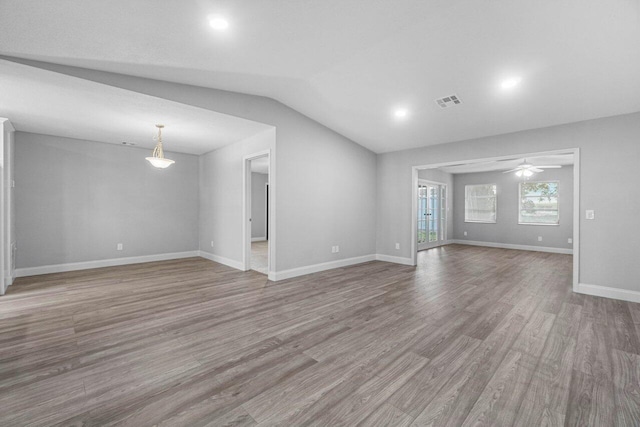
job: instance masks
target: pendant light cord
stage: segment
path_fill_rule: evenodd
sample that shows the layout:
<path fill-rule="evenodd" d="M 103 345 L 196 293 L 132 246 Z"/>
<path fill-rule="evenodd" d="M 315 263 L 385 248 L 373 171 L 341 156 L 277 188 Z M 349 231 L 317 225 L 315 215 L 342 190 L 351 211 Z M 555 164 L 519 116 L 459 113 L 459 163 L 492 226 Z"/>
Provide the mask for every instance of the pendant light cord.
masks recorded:
<path fill-rule="evenodd" d="M 154 149 L 152 155 L 154 157 L 160 158 L 164 158 L 163 146 L 162 142 L 161 127 L 158 127 L 158 134 L 156 147 Z"/>

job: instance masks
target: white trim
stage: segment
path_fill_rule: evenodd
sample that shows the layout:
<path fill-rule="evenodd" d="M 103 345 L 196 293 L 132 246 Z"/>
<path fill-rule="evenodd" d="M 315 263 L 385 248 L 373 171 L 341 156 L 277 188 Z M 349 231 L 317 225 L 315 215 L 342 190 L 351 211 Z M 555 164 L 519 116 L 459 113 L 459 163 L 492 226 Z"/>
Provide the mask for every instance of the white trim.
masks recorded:
<path fill-rule="evenodd" d="M 267 241 L 266 236 L 261 236 L 263 237 L 253 237 L 251 238 L 251 242 Z"/>
<path fill-rule="evenodd" d="M 244 266 L 242 262 L 234 260 L 217 255 L 201 250 L 197 252 L 197 256 L 228 266 L 241 271 L 244 271 Z"/>
<path fill-rule="evenodd" d="M 450 241 L 450 243 L 461 244 L 466 245 L 487 247 L 496 248 L 520 250 L 542 252 L 565 254 L 572 254 L 574 253 L 573 249 L 565 248 L 560 248 L 536 246 L 526 245 L 510 244 L 491 242 L 472 241 L 455 239 Z"/>
<path fill-rule="evenodd" d="M 417 254 L 418 250 L 417 235 L 417 226 L 418 190 L 419 171 L 417 167 L 412 167 L 411 194 L 412 199 L 411 202 L 411 265 L 416 266 L 417 264 Z M 391 258 L 399 258 L 401 257 L 389 256 Z M 385 255 L 377 254 L 381 256 Z"/>
<path fill-rule="evenodd" d="M 393 263 L 412 266 L 415 266 L 414 262 L 412 258 L 408 258 L 393 256 L 382 254 L 376 254 L 374 258 L 378 261 Z"/>
<path fill-rule="evenodd" d="M 304 275 L 353 265 L 373 261 L 377 259 L 377 255 L 366 255 L 364 256 L 356 257 L 344 259 L 322 263 L 301 267 L 291 269 L 278 272 L 269 273 L 269 279 L 274 281 L 287 279 Z"/>
<path fill-rule="evenodd" d="M 129 257 L 100 260 L 50 265 L 36 267 L 20 268 L 16 269 L 15 274 L 16 277 L 22 277 L 54 273 L 107 267 L 134 264 L 158 261 L 195 257 L 199 256 L 199 251 L 191 251 L 181 252 Z"/>
<path fill-rule="evenodd" d="M 600 297 L 622 300 L 631 302 L 640 303 L 640 292 L 636 291 L 617 288 L 579 283 L 575 292 Z"/>
<path fill-rule="evenodd" d="M 9 119 L 7 118 L 0 117 L 0 125 L 3 125 L 4 128 L 10 132 L 14 132 L 16 131 Z"/>
<path fill-rule="evenodd" d="M 573 247 L 574 251 L 573 262 L 573 291 L 577 292 L 579 283 L 580 261 L 580 186 L 580 148 L 573 149 L 574 159 L 573 157 L 574 163 L 573 169 L 574 175 L 574 184 L 573 195 L 574 201 L 573 212 L 574 216 L 573 221 Z"/>

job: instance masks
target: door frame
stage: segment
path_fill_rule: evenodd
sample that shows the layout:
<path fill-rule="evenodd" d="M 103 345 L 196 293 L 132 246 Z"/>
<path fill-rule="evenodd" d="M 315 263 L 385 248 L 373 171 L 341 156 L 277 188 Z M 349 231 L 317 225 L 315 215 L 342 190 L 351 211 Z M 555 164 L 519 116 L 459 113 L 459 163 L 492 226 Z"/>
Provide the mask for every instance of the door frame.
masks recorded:
<path fill-rule="evenodd" d="M 269 238 L 267 242 L 268 248 L 268 264 L 267 271 L 269 280 L 273 280 L 275 276 L 276 248 L 275 205 L 276 198 L 275 189 L 275 156 L 272 155 L 272 149 L 267 149 L 243 156 L 243 186 L 242 209 L 243 214 L 242 227 L 242 260 L 243 270 L 247 271 L 251 269 L 251 203 L 251 161 L 259 158 L 268 157 L 269 204 L 267 213 L 268 217 L 268 232 Z"/>
<path fill-rule="evenodd" d="M 435 242 L 426 242 L 421 249 L 419 242 L 417 247 L 417 251 L 431 249 L 431 248 L 441 246 L 447 243 L 448 238 L 447 233 L 448 219 L 449 197 L 449 193 L 448 186 L 446 183 L 430 180 L 418 178 L 417 186 L 422 183 L 433 185 L 442 186 L 447 189 L 447 195 L 445 199 L 445 204 L 444 209 L 445 215 L 444 217 L 445 221 L 445 225 L 441 231 L 442 239 Z M 416 212 L 416 234 L 417 232 L 417 210 Z M 417 233 L 416 238 L 417 240 Z"/>
<path fill-rule="evenodd" d="M 462 163 L 469 164 L 505 160 L 522 157 L 531 157 L 562 154 L 573 154 L 574 163 L 573 166 L 573 236 L 573 292 L 578 292 L 580 259 L 580 148 L 568 148 L 566 149 L 554 150 L 538 152 L 516 153 L 508 155 L 496 156 L 484 158 L 466 159 L 454 161 L 412 166 L 411 193 L 412 200 L 411 203 L 411 247 L 412 265 L 417 266 L 417 221 L 418 171 L 426 169 L 435 169 L 447 166 L 459 165 Z"/>

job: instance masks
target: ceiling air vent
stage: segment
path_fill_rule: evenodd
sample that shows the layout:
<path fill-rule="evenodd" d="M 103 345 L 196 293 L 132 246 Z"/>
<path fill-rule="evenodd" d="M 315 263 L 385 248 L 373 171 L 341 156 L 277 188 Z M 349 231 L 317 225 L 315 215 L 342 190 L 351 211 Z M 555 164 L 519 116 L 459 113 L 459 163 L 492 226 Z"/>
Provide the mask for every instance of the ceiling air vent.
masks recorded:
<path fill-rule="evenodd" d="M 452 106 L 461 104 L 461 100 L 456 94 L 434 100 L 442 109 L 447 108 Z"/>

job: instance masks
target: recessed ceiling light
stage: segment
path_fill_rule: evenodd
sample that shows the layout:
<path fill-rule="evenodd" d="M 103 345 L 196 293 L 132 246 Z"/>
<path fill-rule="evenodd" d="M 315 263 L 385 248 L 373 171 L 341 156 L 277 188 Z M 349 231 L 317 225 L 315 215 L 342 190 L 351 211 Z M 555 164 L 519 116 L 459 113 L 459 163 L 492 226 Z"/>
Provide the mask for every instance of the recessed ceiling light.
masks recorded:
<path fill-rule="evenodd" d="M 502 81 L 501 85 L 502 89 L 508 90 L 513 88 L 517 86 L 521 81 L 521 77 L 513 77 Z"/>
<path fill-rule="evenodd" d="M 397 118 L 405 118 L 408 114 L 408 110 L 403 108 L 401 108 L 395 110 L 394 115 Z"/>
<path fill-rule="evenodd" d="M 213 29 L 218 31 L 222 31 L 226 30 L 229 26 L 229 22 L 223 17 L 219 15 L 211 15 L 213 16 L 209 16 L 209 23 L 210 25 Z"/>

